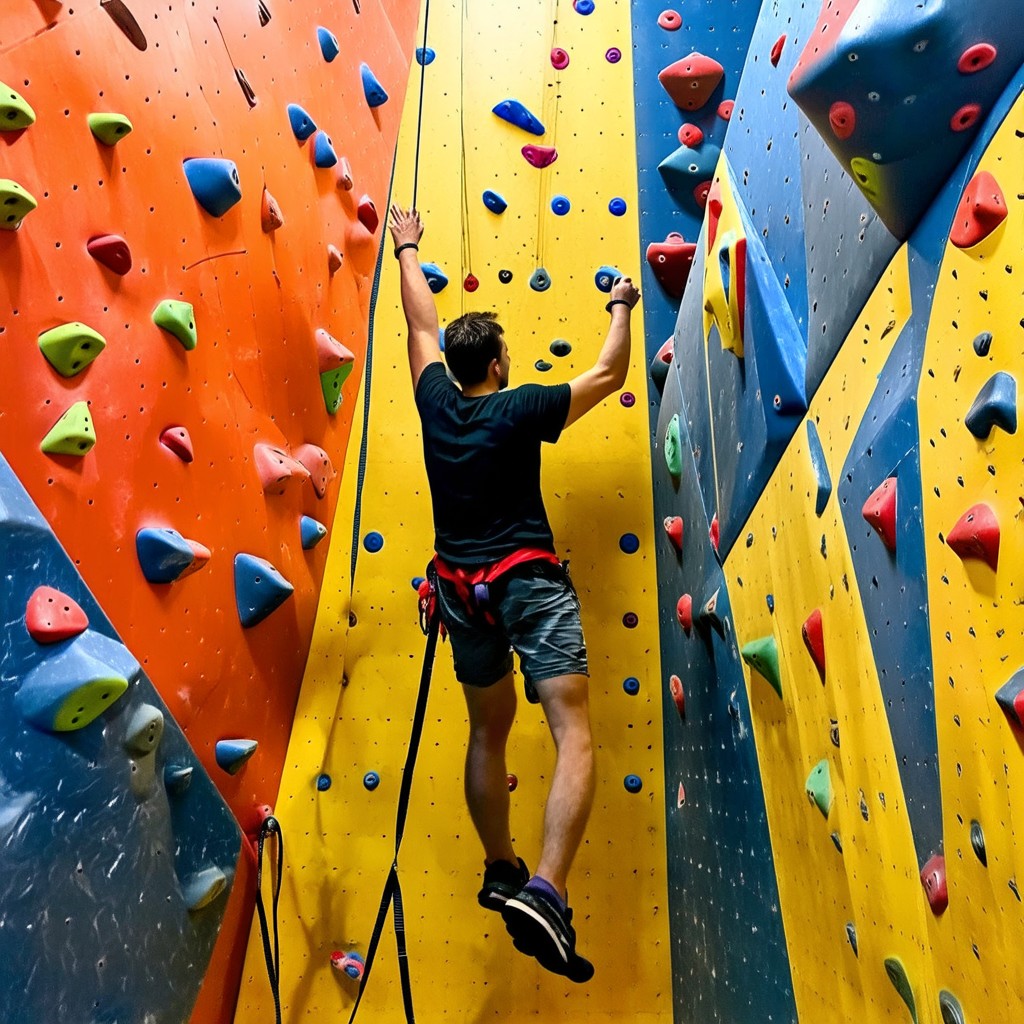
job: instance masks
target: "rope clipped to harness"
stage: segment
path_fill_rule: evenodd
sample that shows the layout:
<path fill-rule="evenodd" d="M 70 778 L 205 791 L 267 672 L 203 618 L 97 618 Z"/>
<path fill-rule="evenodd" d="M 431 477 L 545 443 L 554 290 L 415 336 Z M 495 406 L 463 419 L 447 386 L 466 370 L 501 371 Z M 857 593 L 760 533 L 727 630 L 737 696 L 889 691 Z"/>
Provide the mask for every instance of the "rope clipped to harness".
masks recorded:
<path fill-rule="evenodd" d="M 276 1024 L 281 1024 L 282 1018 L 280 995 L 280 949 L 278 929 L 278 910 L 283 874 L 284 848 L 282 831 L 278 820 L 272 815 L 268 815 L 261 824 L 258 836 L 257 856 L 256 903 L 268 976 L 274 1001 Z M 276 835 L 277 843 L 276 879 L 273 886 L 272 909 L 273 938 L 271 943 L 271 933 L 262 894 L 263 857 L 265 842 Z"/>

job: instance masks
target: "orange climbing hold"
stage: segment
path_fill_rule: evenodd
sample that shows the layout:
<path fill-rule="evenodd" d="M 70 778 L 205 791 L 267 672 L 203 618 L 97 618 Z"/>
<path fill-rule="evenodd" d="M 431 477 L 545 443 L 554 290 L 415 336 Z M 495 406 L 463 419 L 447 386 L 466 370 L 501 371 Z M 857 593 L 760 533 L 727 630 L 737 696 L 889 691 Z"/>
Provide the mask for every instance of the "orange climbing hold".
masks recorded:
<path fill-rule="evenodd" d="M 881 538 L 887 548 L 894 553 L 896 549 L 897 481 L 896 477 L 889 477 L 869 496 L 862 509 L 862 516 Z"/>
<path fill-rule="evenodd" d="M 343 266 L 343 255 L 336 246 L 329 244 L 327 248 L 328 254 L 328 264 L 329 274 L 333 275 Z"/>
<path fill-rule="evenodd" d="M 687 243 L 683 236 L 677 232 L 671 232 L 663 242 L 656 242 L 649 245 L 646 252 L 646 259 L 659 283 L 672 298 L 682 298 L 696 249 L 695 243 Z"/>
<path fill-rule="evenodd" d="M 194 459 L 194 453 L 192 441 L 188 429 L 182 426 L 177 425 L 166 428 L 160 435 L 160 443 L 185 463 L 191 463 Z"/>
<path fill-rule="evenodd" d="M 998 522 L 992 509 L 986 504 L 980 503 L 973 506 L 964 513 L 946 536 L 946 543 L 962 560 L 972 558 L 984 561 L 993 570 L 997 569 L 1000 540 L 1000 530 Z"/>
<path fill-rule="evenodd" d="M 306 443 L 296 448 L 292 456 L 301 463 L 309 473 L 309 477 L 317 497 L 321 499 L 325 497 L 328 485 L 335 475 L 335 471 L 329 455 L 324 449 L 311 443 Z"/>
<path fill-rule="evenodd" d="M 264 233 L 269 233 L 283 226 L 284 220 L 279 204 L 265 186 L 262 193 L 261 216 L 261 226 Z"/>
<path fill-rule="evenodd" d="M 825 680 L 825 653 L 821 609 L 814 609 L 802 626 L 802 638 L 816 668 L 823 684 Z"/>
<path fill-rule="evenodd" d="M 659 81 L 677 107 L 691 111 L 700 109 L 706 104 L 724 76 L 724 67 L 713 58 L 694 52 L 688 56 L 664 68 L 658 75 Z"/>
<path fill-rule="evenodd" d="M 975 246 L 991 234 L 1007 216 L 1007 207 L 1004 195 L 997 181 L 988 171 L 981 171 L 976 174 L 967 185 L 957 209 L 950 232 L 950 241 L 959 248 L 964 249 Z"/>
<path fill-rule="evenodd" d="M 282 495 L 294 484 L 303 482 L 311 476 L 303 464 L 280 448 L 266 443 L 257 443 L 254 447 L 254 462 L 265 492 L 270 495 Z"/>

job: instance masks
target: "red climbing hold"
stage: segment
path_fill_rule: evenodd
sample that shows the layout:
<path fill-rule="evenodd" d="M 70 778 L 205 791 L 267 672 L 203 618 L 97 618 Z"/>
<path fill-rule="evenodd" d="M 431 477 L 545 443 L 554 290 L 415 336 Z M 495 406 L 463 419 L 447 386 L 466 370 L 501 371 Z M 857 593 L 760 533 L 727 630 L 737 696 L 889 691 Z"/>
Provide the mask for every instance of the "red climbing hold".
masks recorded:
<path fill-rule="evenodd" d="M 718 516 L 716 511 L 709 526 L 709 538 L 716 555 L 719 551 L 720 531 Z"/>
<path fill-rule="evenodd" d="M 464 281 L 464 290 L 468 292 L 475 292 L 479 286 L 479 281 L 476 276 L 470 273 L 466 277 Z"/>
<path fill-rule="evenodd" d="M 665 10 L 658 16 L 658 25 L 662 28 L 668 31 L 676 31 L 681 27 L 682 21 L 681 15 L 677 12 L 673 10 Z"/>
<path fill-rule="evenodd" d="M 719 105 L 717 109 L 717 113 L 720 118 L 726 121 L 730 121 L 734 108 L 735 100 L 723 100 Z"/>
<path fill-rule="evenodd" d="M 318 361 L 318 371 L 322 374 L 339 368 L 354 361 L 353 353 L 329 334 L 325 329 L 320 328 L 315 331 L 315 339 Z"/>
<path fill-rule="evenodd" d="M 677 796 L 677 809 L 681 808 L 685 802 L 686 796 L 684 785 L 680 782 L 678 785 Z"/>
<path fill-rule="evenodd" d="M 862 516 L 877 533 L 890 551 L 895 552 L 896 548 L 897 482 L 895 477 L 889 477 L 869 496 L 862 509 Z"/>
<path fill-rule="evenodd" d="M 701 209 L 705 208 L 712 185 L 712 181 L 708 180 L 699 184 L 694 188 L 692 193 L 697 204 Z"/>
<path fill-rule="evenodd" d="M 32 638 L 43 644 L 58 642 L 80 634 L 88 628 L 88 619 L 83 609 L 71 597 L 52 587 L 40 586 L 32 594 L 27 604 L 25 619 L 27 629 Z"/>
<path fill-rule="evenodd" d="M 671 694 L 680 718 L 685 719 L 685 695 L 681 680 L 678 676 L 674 674 L 670 676 L 669 686 Z"/>
<path fill-rule="evenodd" d="M 677 299 L 682 297 L 692 264 L 696 248 L 695 243 L 687 243 L 682 235 L 672 231 L 663 242 L 651 243 L 646 250 L 646 260 L 652 269 L 657 280 L 670 296 Z"/>
<path fill-rule="evenodd" d="M 261 217 L 261 227 L 264 233 L 269 233 L 283 226 L 284 220 L 279 204 L 265 186 L 262 194 Z"/>
<path fill-rule="evenodd" d="M 514 792 L 518 786 L 518 779 L 516 775 L 512 773 L 508 773 L 506 779 L 509 792 Z"/>
<path fill-rule="evenodd" d="M 787 38 L 786 34 L 782 34 L 773 45 L 770 52 L 770 61 L 773 67 L 777 67 L 779 63 Z"/>
<path fill-rule="evenodd" d="M 374 204 L 368 195 L 364 195 L 360 200 L 357 213 L 358 219 L 371 234 L 375 232 L 379 223 L 379 217 Z"/>
<path fill-rule="evenodd" d="M 132 257 L 128 244 L 122 237 L 112 234 L 92 237 L 87 244 L 87 250 L 94 259 L 118 275 L 123 276 L 128 273 L 132 266 Z"/>
<path fill-rule="evenodd" d="M 815 609 L 802 625 L 802 637 L 806 647 L 817 669 L 823 684 L 825 680 L 825 653 L 822 623 L 822 615 L 820 609 Z"/>
<path fill-rule="evenodd" d="M 678 137 L 680 143 L 691 148 L 695 148 L 701 144 L 704 138 L 704 134 L 701 128 L 691 123 L 685 123 L 679 128 Z"/>
<path fill-rule="evenodd" d="M 664 519 L 663 524 L 665 532 L 677 551 L 681 551 L 683 539 L 684 529 L 683 519 L 678 516 L 669 516 Z"/>
<path fill-rule="evenodd" d="M 968 184 L 959 203 L 950 232 L 950 241 L 959 248 L 964 249 L 974 246 L 990 235 L 1007 216 L 1007 205 L 1001 189 L 994 177 L 988 171 L 981 171 L 974 176 Z"/>
<path fill-rule="evenodd" d="M 187 428 L 178 425 L 166 428 L 160 435 L 160 443 L 185 463 L 191 463 L 194 458 L 194 452 L 192 442 Z"/>
<path fill-rule="evenodd" d="M 963 74 L 968 74 L 980 71 L 990 66 L 997 56 L 997 48 L 989 43 L 978 43 L 966 49 L 958 60 L 957 69 Z"/>
<path fill-rule="evenodd" d="M 677 602 L 676 611 L 677 619 L 687 636 L 690 635 L 693 621 L 692 616 L 692 596 L 688 593 L 682 595 Z"/>
<path fill-rule="evenodd" d="M 186 538 L 186 542 L 192 550 L 194 556 L 193 561 L 178 575 L 177 580 L 180 580 L 197 572 L 206 567 L 212 555 L 210 549 L 196 541 Z"/>
<path fill-rule="evenodd" d="M 839 139 L 844 140 L 849 138 L 853 133 L 856 123 L 856 113 L 851 104 L 845 101 L 836 101 L 831 106 L 829 112 L 829 121 L 834 135 Z"/>
<path fill-rule="evenodd" d="M 972 558 L 985 561 L 993 570 L 997 569 L 1000 539 L 1000 528 L 993 511 L 987 504 L 976 504 L 964 513 L 946 536 L 946 544 L 962 559 Z"/>
<path fill-rule="evenodd" d="M 670 365 L 674 357 L 674 336 L 671 336 L 665 341 L 656 354 L 654 362 L 660 361 L 668 365 Z M 1024 504 L 1024 498 L 1021 503 Z"/>
<path fill-rule="evenodd" d="M 300 462 L 278 447 L 264 443 L 257 443 L 254 447 L 254 462 L 265 493 L 273 495 L 283 495 L 292 484 L 304 482 L 310 475 L 308 471 Z"/>
<path fill-rule="evenodd" d="M 294 458 L 302 464 L 308 472 L 311 483 L 318 498 L 324 498 L 330 481 L 334 478 L 335 472 L 329 455 L 324 449 L 311 443 L 305 443 L 296 448 L 293 453 Z"/>
<path fill-rule="evenodd" d="M 921 880 L 931 909 L 937 915 L 943 914 L 948 905 L 948 894 L 945 861 L 941 854 L 936 854 L 927 861 L 921 872 Z"/>
<path fill-rule="evenodd" d="M 569 55 L 566 50 L 557 47 L 552 49 L 550 57 L 552 65 L 556 70 L 564 70 L 569 64 L 570 60 Z"/>
<path fill-rule="evenodd" d="M 521 151 L 528 163 L 537 168 L 543 168 L 548 166 L 557 160 L 557 150 L 553 147 L 547 147 L 534 145 L 530 144 L 523 147 Z"/>
<path fill-rule="evenodd" d="M 659 81 L 677 107 L 687 110 L 697 110 L 705 105 L 724 76 L 724 67 L 713 58 L 694 52 L 688 56 L 664 68 L 658 75 Z"/>
<path fill-rule="evenodd" d="M 971 103 L 963 106 L 956 111 L 950 121 L 950 129 L 955 132 L 965 131 L 974 125 L 980 116 L 981 112 L 981 106 L 975 103 Z"/>

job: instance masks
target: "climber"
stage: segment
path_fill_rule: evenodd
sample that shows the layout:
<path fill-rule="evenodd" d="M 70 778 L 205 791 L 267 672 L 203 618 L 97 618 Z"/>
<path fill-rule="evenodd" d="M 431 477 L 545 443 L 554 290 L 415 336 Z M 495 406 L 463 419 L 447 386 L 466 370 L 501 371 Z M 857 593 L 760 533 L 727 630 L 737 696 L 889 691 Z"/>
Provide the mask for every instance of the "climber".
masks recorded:
<path fill-rule="evenodd" d="M 445 359 L 459 387 L 450 381 L 441 356 L 436 306 L 416 254 L 424 226 L 417 211 L 391 208 L 390 227 L 401 268 L 401 295 L 409 330 L 408 351 L 414 394 L 422 425 L 425 463 L 432 497 L 439 609 L 452 646 L 456 674 L 465 694 L 470 722 L 464 788 L 470 814 L 486 853 L 483 885 L 477 898 L 483 907 L 500 911 L 517 949 L 536 958 L 544 968 L 578 982 L 588 982 L 595 969 L 577 951 L 566 890 L 567 875 L 583 835 L 594 796 L 594 766 L 588 703 L 588 665 L 577 597 L 566 568 L 558 559 L 540 490 L 541 441 L 556 442 L 562 430 L 625 385 L 630 353 L 630 315 L 641 295 L 628 277 L 615 280 L 607 307 L 611 317 L 608 334 L 594 366 L 567 383 L 550 386 L 527 384 L 509 389 L 510 353 L 494 313 L 469 312 L 450 323 L 445 332 Z M 556 748 L 556 764 L 545 809 L 542 853 L 533 877 L 512 847 L 505 752 L 516 709 L 512 650 L 518 654 L 528 699 L 541 702 Z"/>

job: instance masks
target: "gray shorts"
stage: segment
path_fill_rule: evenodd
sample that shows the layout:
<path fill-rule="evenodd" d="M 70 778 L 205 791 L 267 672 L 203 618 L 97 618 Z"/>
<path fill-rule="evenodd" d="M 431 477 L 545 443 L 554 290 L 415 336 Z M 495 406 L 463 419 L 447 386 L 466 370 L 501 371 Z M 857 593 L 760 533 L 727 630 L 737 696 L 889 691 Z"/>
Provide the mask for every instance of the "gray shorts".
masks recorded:
<path fill-rule="evenodd" d="M 580 603 L 567 573 L 562 567 L 540 561 L 516 567 L 495 584 L 490 584 L 491 600 L 488 607 L 495 622 L 489 624 L 480 610 L 469 611 L 458 595 L 454 584 L 444 579 L 438 579 L 438 593 L 441 616 L 451 641 L 456 677 L 461 684 L 488 688 L 513 670 L 513 649 L 518 655 L 525 682 L 532 684 L 567 674 L 589 675 L 586 649 L 580 617 Z"/>

